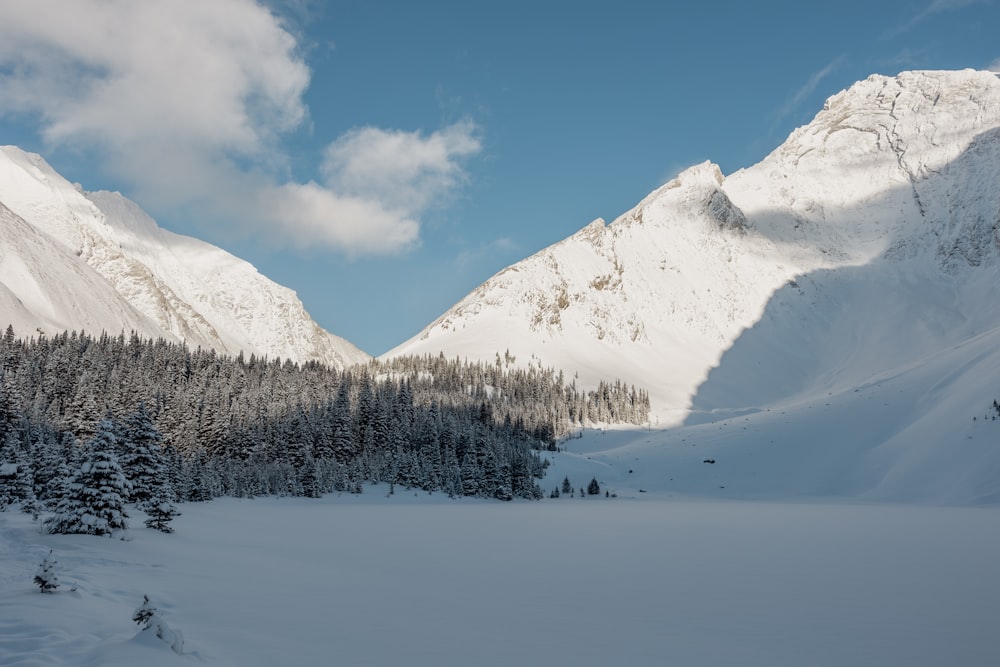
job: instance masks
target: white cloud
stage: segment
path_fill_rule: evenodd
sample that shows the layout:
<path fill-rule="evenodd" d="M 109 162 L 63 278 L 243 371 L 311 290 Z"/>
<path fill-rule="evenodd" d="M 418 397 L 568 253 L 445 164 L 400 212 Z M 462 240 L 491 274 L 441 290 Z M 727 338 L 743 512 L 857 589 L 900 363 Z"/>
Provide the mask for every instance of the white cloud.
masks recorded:
<path fill-rule="evenodd" d="M 826 65 L 817 71 L 811 74 L 807 81 L 803 84 L 777 112 L 777 117 L 782 118 L 790 114 L 810 95 L 816 90 L 820 82 L 841 66 L 845 60 L 845 56 L 841 55 L 835 58 Z"/>
<path fill-rule="evenodd" d="M 311 76 L 297 42 L 278 16 L 253 0 L 4 0 L 0 5 L 0 111 L 38 119 L 40 134 L 50 147 L 69 146 L 97 153 L 107 171 L 131 183 L 137 198 L 156 207 L 176 206 L 240 226 L 245 233 L 267 233 L 291 245 L 319 243 L 353 253 L 395 252 L 413 245 L 419 237 L 419 214 L 464 179 L 460 160 L 480 151 L 472 123 L 459 123 L 427 136 L 365 128 L 350 133 L 329 147 L 324 184 L 288 182 L 288 158 L 280 147 L 280 138 L 309 119 L 303 96 Z"/>
<path fill-rule="evenodd" d="M 390 131 L 369 127 L 352 130 L 327 147 L 323 169 L 328 182 L 347 194 L 378 199 L 402 210 L 417 211 L 426 208 L 433 199 L 449 191 L 465 177 L 459 161 L 479 152 L 481 146 L 475 125 L 468 121 L 462 121 L 425 137 L 416 132 Z"/>
<path fill-rule="evenodd" d="M 296 238 L 288 239 L 288 243 L 304 249 L 314 242 L 360 254 L 374 254 L 404 250 L 414 246 L 418 241 L 420 226 L 416 218 L 401 210 L 387 208 L 376 200 L 357 197 L 343 196 L 313 182 L 303 184 L 290 183 L 259 191 L 258 209 L 263 211 L 283 229 L 297 229 L 301 234 Z"/>
<path fill-rule="evenodd" d="M 5 0 L 0 11 L 0 55 L 6 71 L 0 82 L 6 108 L 41 114 L 43 137 L 52 142 L 100 143 L 115 149 L 170 138 L 186 143 L 204 142 L 207 149 L 251 156 L 266 149 L 271 133 L 292 129 L 306 117 L 301 96 L 309 82 L 309 68 L 295 55 L 295 41 L 266 8 L 241 0 L 131 2 L 127 0 L 65 0 L 40 3 L 29 0 Z"/>
<path fill-rule="evenodd" d="M 961 9 L 967 6 L 981 4 L 986 0 L 933 0 L 926 7 L 898 25 L 891 28 L 882 34 L 882 39 L 891 39 L 911 30 L 921 23 L 933 16 L 942 13 Z"/>
<path fill-rule="evenodd" d="M 1000 58 L 996 58 L 988 67 L 988 70 L 996 73 L 1000 73 Z"/>

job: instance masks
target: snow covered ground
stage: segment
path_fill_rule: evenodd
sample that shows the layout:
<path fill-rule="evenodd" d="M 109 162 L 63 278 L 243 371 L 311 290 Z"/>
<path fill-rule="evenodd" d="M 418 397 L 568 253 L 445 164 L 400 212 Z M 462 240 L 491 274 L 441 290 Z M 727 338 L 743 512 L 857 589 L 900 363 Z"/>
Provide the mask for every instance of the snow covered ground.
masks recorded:
<path fill-rule="evenodd" d="M 1000 648 L 999 508 L 899 506 L 887 504 L 713 501 L 644 494 L 639 498 L 569 497 L 532 502 L 457 501 L 400 491 L 388 499 L 385 488 L 368 488 L 365 496 L 217 501 L 183 505 L 173 536 L 145 529 L 134 516 L 128 542 L 92 536 L 41 535 L 27 514 L 0 512 L 0 664 L 7 667 L 53 665 L 342 665 L 485 666 L 498 665 L 768 665 L 995 665 Z M 129 620 L 147 594 L 165 621 L 185 636 L 184 655 L 178 655 Z M 52 548 L 62 586 L 46 596 L 31 583 L 35 570 Z M 586 457 L 561 468 L 586 475 Z"/>

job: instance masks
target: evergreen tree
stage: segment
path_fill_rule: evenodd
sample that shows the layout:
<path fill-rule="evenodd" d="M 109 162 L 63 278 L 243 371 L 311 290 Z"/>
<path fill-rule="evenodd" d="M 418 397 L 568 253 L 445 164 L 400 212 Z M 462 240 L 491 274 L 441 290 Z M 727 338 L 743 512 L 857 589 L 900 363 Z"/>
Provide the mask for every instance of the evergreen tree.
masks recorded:
<path fill-rule="evenodd" d="M 3 336 L 0 340 L 0 372 L 5 372 L 13 370 L 16 366 L 19 353 L 15 331 L 12 325 L 8 324 Z"/>
<path fill-rule="evenodd" d="M 53 479 L 60 475 L 66 475 L 65 459 L 57 444 L 55 432 L 49 431 L 38 434 L 31 451 L 31 456 L 33 472 L 33 486 L 36 497 L 41 501 L 46 502 L 50 497 L 49 490 L 53 483 Z"/>
<path fill-rule="evenodd" d="M 211 473 L 207 468 L 207 457 L 200 455 L 190 460 L 186 468 L 184 487 L 184 500 L 198 502 L 207 501 L 213 498 L 211 487 Z"/>
<path fill-rule="evenodd" d="M 59 585 L 59 581 L 55 569 L 57 562 L 54 557 L 51 549 L 48 554 L 40 564 L 33 579 L 34 583 L 39 587 L 42 593 L 50 593 L 55 591 Z"/>
<path fill-rule="evenodd" d="M 309 456 L 300 470 L 300 483 L 302 488 L 303 496 L 311 498 L 317 498 L 321 497 L 322 493 L 320 486 L 320 478 L 318 466 L 315 460 Z"/>
<path fill-rule="evenodd" d="M 154 495 L 139 505 L 140 509 L 147 514 L 147 519 L 143 522 L 146 527 L 155 529 L 165 533 L 171 533 L 175 530 L 167 524 L 180 514 L 170 500 L 157 495 Z"/>
<path fill-rule="evenodd" d="M 55 473 L 49 480 L 44 488 L 44 492 L 43 508 L 54 511 L 60 500 L 66 496 L 69 492 L 69 486 L 72 480 L 73 473 L 65 461 L 60 461 Z"/>
<path fill-rule="evenodd" d="M 0 511 L 5 510 L 7 506 L 13 504 L 19 500 L 16 495 L 17 464 L 11 463 L 7 463 L 0 460 Z"/>
<path fill-rule="evenodd" d="M 24 440 L 26 436 L 23 428 L 17 427 L 8 431 L 0 445 L 0 510 L 7 506 L 23 503 L 34 499 L 33 484 L 33 472 L 29 457 L 24 448 Z"/>
<path fill-rule="evenodd" d="M 120 434 L 109 429 L 120 450 L 115 452 L 128 479 L 136 482 L 128 500 L 143 501 L 157 495 L 152 486 L 163 476 L 171 480 L 167 487 L 184 499 L 208 499 L 219 495 L 312 494 L 317 491 L 306 461 L 315 460 L 319 489 L 358 489 L 364 481 L 396 482 L 455 495 L 537 498 L 544 468 L 536 453 L 590 420 L 641 421 L 648 415 L 648 394 L 619 382 L 603 382 L 595 392 L 581 392 L 560 374 L 538 367 L 518 368 L 504 356 L 497 364 L 448 360 L 444 356 L 402 357 L 341 372 L 321 364 L 225 357 L 209 350 L 189 350 L 185 345 L 121 335 L 92 337 L 75 332 L 19 342 L 9 329 L 0 340 L 0 464 L 14 464 L 16 454 L 26 455 L 35 494 L 51 506 L 72 477 L 65 470 L 80 470 L 91 456 L 78 442 L 109 431 L 95 417 L 106 410 L 128 415 Z M 162 433 L 149 459 L 134 433 L 143 431 L 133 421 Z M 156 472 L 156 448 L 168 464 L 166 475 Z M 57 427 L 74 430 L 67 442 L 58 444 Z M 23 495 L 13 482 L 4 485 L 8 497 Z M 139 415 L 129 414 L 141 400 Z"/>
<path fill-rule="evenodd" d="M 156 428 L 144 402 L 141 402 L 136 411 L 127 417 L 122 432 L 123 444 L 121 462 L 122 470 L 131 484 L 131 491 L 127 501 L 143 504 L 155 496 L 169 499 L 173 495 L 166 477 L 166 463 L 162 448 L 163 436 Z"/>
<path fill-rule="evenodd" d="M 43 508 L 42 504 L 37 497 L 35 492 L 33 467 L 26 457 L 22 455 L 22 461 L 18 467 L 16 481 L 17 495 L 19 496 L 21 509 L 24 512 L 32 515 L 33 520 L 37 520 L 40 515 Z"/>
<path fill-rule="evenodd" d="M 14 496 L 21 504 L 22 510 L 28 513 L 33 513 L 35 505 L 37 501 L 33 483 L 34 479 L 33 469 L 30 462 L 27 457 L 23 452 L 18 452 L 16 462 L 16 473 L 14 481 Z"/>
<path fill-rule="evenodd" d="M 309 433 L 309 427 L 303 406 L 298 405 L 289 417 L 282 424 L 281 435 L 283 450 L 282 458 L 298 471 L 303 467 L 310 456 L 311 447 L 309 443 L 311 439 Z"/>
<path fill-rule="evenodd" d="M 476 464 L 474 451 L 468 452 L 463 460 L 460 473 L 462 495 L 469 496 L 475 496 L 479 495 L 482 484 L 482 469 Z"/>
<path fill-rule="evenodd" d="M 113 452 L 114 438 L 110 421 L 105 419 L 98 424 L 98 431 L 89 445 L 89 456 L 67 487 L 64 496 L 57 501 L 54 515 L 45 520 L 45 526 L 49 533 L 78 533 L 111 536 L 115 530 L 126 530 L 128 516 L 124 508 L 125 498 L 129 495 L 131 486 L 124 474 Z"/>
<path fill-rule="evenodd" d="M 145 629 L 156 614 L 157 610 L 152 604 L 148 596 L 149 595 L 144 595 L 143 603 L 133 612 L 132 619 L 135 623 L 139 625 Z"/>
<path fill-rule="evenodd" d="M 338 389 L 332 408 L 332 439 L 331 446 L 337 461 L 342 463 L 352 460 L 358 451 L 358 443 L 352 422 L 352 413 L 350 401 L 350 382 L 346 379 L 350 376 L 345 374 Z"/>
<path fill-rule="evenodd" d="M 19 405 L 21 401 L 14 383 L 14 371 L 0 371 L 0 450 L 7 442 L 7 436 L 16 429 L 19 416 Z"/>
<path fill-rule="evenodd" d="M 592 478 L 587 488 L 587 493 L 590 495 L 600 495 L 600 488 L 599 484 L 596 479 L 597 478 Z"/>
<path fill-rule="evenodd" d="M 178 631 L 171 628 L 161 616 L 146 594 L 142 603 L 133 613 L 132 620 L 141 627 L 141 632 L 151 632 L 158 638 L 165 643 L 177 654 L 183 654 L 184 642 L 182 634 Z"/>
<path fill-rule="evenodd" d="M 98 384 L 95 377 L 96 371 L 92 369 L 82 369 L 78 378 L 76 391 L 68 401 L 64 415 L 65 428 L 81 439 L 87 439 L 96 433 L 94 426 L 94 420 L 100 413 L 93 385 Z"/>
<path fill-rule="evenodd" d="M 371 377 L 366 372 L 358 382 L 359 387 L 358 394 L 358 406 L 357 411 L 358 425 L 357 434 L 359 447 L 363 450 L 370 450 L 376 447 L 376 423 L 378 408 Z"/>

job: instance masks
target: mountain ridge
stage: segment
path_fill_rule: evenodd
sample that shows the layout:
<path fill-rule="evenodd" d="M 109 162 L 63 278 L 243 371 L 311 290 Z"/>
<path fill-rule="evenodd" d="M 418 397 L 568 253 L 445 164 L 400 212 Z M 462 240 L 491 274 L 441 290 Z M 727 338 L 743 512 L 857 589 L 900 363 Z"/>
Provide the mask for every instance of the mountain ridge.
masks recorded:
<path fill-rule="evenodd" d="M 386 354 L 443 354 L 483 360 L 505 353 L 519 362 L 557 367 L 586 385 L 603 377 L 617 377 L 648 390 L 653 414 L 648 430 L 610 431 L 603 437 L 564 441 L 549 475 L 596 476 L 602 485 L 624 493 L 742 499 L 805 498 L 960 505 L 997 503 L 1000 498 L 1000 450 L 996 449 L 997 421 L 990 419 L 1000 358 L 1000 78 L 992 72 L 906 72 L 894 77 L 875 75 L 831 97 L 814 118 L 757 164 L 725 176 L 709 161 L 683 171 L 609 224 L 599 221 L 491 277 L 418 335 Z"/>
<path fill-rule="evenodd" d="M 22 232 L 7 239 L 0 262 L 0 277 L 16 329 L 54 333 L 64 330 L 136 331 L 145 336 L 179 340 L 235 356 L 241 352 L 302 362 L 318 361 L 340 367 L 368 360 L 369 356 L 345 340 L 323 330 L 311 319 L 294 292 L 261 276 L 253 266 L 208 243 L 164 230 L 134 203 L 117 193 L 101 192 L 89 193 L 67 182 L 40 157 L 10 146 L 0 148 L 0 199 L 10 230 L 16 225 Z M 84 290 L 75 290 L 81 274 L 88 274 Z M 29 236 L 35 245 L 30 253 L 21 246 Z M 74 299 L 64 299 L 68 287 Z"/>
<path fill-rule="evenodd" d="M 898 268 L 909 261 L 913 272 L 960 276 L 967 268 L 993 263 L 1000 247 L 1000 218 L 995 165 L 1000 148 L 1000 81 L 995 73 L 966 70 L 958 72 L 905 72 L 893 77 L 874 75 L 829 98 L 817 116 L 757 164 L 725 177 L 710 161 L 685 170 L 612 222 L 594 221 L 571 236 L 511 266 L 486 281 L 413 338 L 384 355 L 442 352 L 484 359 L 505 351 L 579 374 L 584 381 L 613 375 L 649 388 L 662 426 L 684 422 L 698 389 L 739 337 L 759 321 L 774 295 L 814 273 L 888 261 Z"/>

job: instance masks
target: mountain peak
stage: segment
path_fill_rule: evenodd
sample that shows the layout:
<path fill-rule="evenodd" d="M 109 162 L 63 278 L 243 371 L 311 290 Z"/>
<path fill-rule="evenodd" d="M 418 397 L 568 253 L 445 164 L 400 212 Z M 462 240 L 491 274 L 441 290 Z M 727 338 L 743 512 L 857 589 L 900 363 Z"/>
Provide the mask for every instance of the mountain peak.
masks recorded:
<path fill-rule="evenodd" d="M 749 227 L 743 212 L 730 201 L 723 188 L 725 179 L 719 165 L 706 161 L 681 171 L 678 175 L 643 199 L 635 208 L 618 218 L 613 224 L 618 226 L 641 225 L 654 220 L 667 225 L 691 225 L 702 226 L 708 229 L 745 233 Z"/>
<path fill-rule="evenodd" d="M 586 381 L 618 376 L 646 387 L 662 424 L 684 419 L 700 389 L 726 352 L 765 318 L 791 317 L 804 323 L 830 315 L 812 310 L 824 299 L 822 285 L 845 272 L 865 267 L 871 295 L 883 285 L 870 276 L 913 272 L 915 283 L 939 281 L 970 268 L 994 264 L 1000 248 L 1000 189 L 996 166 L 1000 161 L 1000 79 L 990 72 L 906 72 L 894 77 L 875 75 L 830 98 L 819 113 L 758 164 L 725 177 L 717 165 L 707 161 L 684 170 L 607 226 L 597 220 L 567 239 L 541 251 L 488 280 L 413 339 L 385 355 L 441 352 L 488 360 L 507 349 L 519 359 L 538 358 Z M 792 334 L 780 344 L 791 349 L 805 344 Z M 817 365 L 804 354 L 801 370 Z M 977 321 L 961 309 L 961 321 Z M 725 391 L 711 396 L 752 395 Z M 867 334 L 851 331 L 860 341 Z"/>
<path fill-rule="evenodd" d="M 903 73 L 893 77 L 874 75 L 829 98 L 821 112 L 757 165 L 727 177 L 724 188 L 731 199 L 753 222 L 755 228 L 777 242 L 794 246 L 817 263 L 865 263 L 877 258 L 909 259 L 932 256 L 940 265 L 952 263 L 967 236 L 982 237 L 993 224 L 992 198 L 983 193 L 996 186 L 995 149 L 991 146 L 1000 127 L 1000 80 L 994 73 L 965 70 L 957 72 L 924 71 Z"/>

